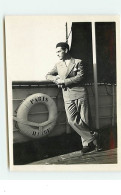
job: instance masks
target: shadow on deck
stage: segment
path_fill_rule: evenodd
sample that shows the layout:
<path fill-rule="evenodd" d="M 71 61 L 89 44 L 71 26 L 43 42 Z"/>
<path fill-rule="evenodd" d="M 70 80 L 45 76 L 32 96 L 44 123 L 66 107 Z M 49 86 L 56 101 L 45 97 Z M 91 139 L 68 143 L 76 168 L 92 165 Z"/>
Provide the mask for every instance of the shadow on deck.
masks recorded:
<path fill-rule="evenodd" d="M 98 163 L 102 164 L 103 163 L 116 163 L 117 161 L 117 131 L 116 127 L 109 127 L 106 129 L 102 129 L 101 132 L 101 140 L 103 148 L 103 151 L 96 153 L 83 155 L 83 156 L 80 155 L 80 151 L 82 148 L 80 137 L 79 135 L 74 132 L 70 134 L 64 134 L 60 136 L 29 141 L 29 142 L 20 143 L 16 143 L 13 145 L 14 157 L 14 165 L 19 165 L 30 164 L 39 162 L 40 164 L 44 163 L 69 164 L 87 163 L 89 164 L 94 163 L 94 164 Z M 64 159 L 62 162 L 62 158 Z"/>
<path fill-rule="evenodd" d="M 46 165 L 55 164 L 63 164 L 67 165 L 72 164 L 116 164 L 117 162 L 117 149 L 110 149 L 112 150 L 108 150 L 100 152 L 86 153 L 88 154 L 82 155 L 81 156 L 80 151 L 75 152 L 63 155 L 58 156 L 44 160 L 43 160 L 36 162 L 30 164 L 32 165 L 38 165 L 42 164 Z"/>

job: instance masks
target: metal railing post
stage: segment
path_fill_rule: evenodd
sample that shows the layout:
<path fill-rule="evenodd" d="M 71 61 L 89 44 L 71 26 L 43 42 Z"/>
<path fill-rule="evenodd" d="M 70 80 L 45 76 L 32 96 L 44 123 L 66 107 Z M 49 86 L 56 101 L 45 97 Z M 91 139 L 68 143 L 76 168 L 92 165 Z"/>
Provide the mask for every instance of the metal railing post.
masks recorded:
<path fill-rule="evenodd" d="M 94 81 L 94 85 L 95 99 L 95 107 L 96 121 L 96 129 L 99 129 L 99 108 L 98 93 L 98 89 L 97 74 L 97 70 L 96 55 L 96 42 L 95 27 L 95 22 L 92 22 L 92 44 L 93 58 L 93 67 Z"/>

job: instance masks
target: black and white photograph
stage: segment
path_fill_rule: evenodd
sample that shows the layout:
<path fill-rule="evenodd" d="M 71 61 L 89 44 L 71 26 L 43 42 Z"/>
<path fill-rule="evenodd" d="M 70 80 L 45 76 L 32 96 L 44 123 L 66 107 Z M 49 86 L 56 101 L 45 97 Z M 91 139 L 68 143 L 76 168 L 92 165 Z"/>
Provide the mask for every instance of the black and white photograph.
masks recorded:
<path fill-rule="evenodd" d="M 116 170 L 120 168 L 120 156 L 119 151 L 120 147 L 118 141 L 120 133 L 117 126 L 117 67 L 119 63 L 118 49 L 119 47 L 119 16 L 78 16 L 5 16 L 5 23 L 6 62 L 7 74 L 8 125 L 9 133 L 9 161 L 11 170 L 61 170 L 65 171 L 70 170 L 90 170 L 107 171 L 112 170 Z"/>

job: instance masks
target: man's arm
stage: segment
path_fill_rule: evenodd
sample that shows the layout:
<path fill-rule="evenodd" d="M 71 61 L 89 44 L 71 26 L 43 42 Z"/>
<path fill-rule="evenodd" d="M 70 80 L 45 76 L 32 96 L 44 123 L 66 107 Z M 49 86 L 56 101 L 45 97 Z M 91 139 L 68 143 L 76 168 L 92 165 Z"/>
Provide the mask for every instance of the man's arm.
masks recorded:
<path fill-rule="evenodd" d="M 56 64 L 53 69 L 49 72 L 47 73 L 46 78 L 46 79 L 54 82 L 59 78 Z"/>

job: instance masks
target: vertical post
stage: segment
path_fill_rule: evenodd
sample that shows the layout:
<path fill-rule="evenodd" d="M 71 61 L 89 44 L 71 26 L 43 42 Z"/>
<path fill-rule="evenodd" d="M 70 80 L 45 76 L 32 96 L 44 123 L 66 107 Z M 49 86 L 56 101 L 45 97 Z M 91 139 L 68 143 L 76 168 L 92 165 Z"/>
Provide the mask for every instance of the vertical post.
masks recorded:
<path fill-rule="evenodd" d="M 70 127 L 68 124 L 68 121 L 66 116 L 66 133 L 69 134 L 71 132 Z M 67 21 L 65 27 L 66 25 L 66 43 L 68 43 L 68 28 Z"/>
<path fill-rule="evenodd" d="M 113 102 L 112 115 L 112 126 L 114 126 L 115 114 L 115 92 L 114 83 L 112 86 L 112 96 Z"/>
<path fill-rule="evenodd" d="M 96 41 L 95 28 L 95 24 L 96 23 L 92 22 L 92 42 L 93 56 L 93 68 L 94 80 L 94 84 L 95 98 L 95 106 L 96 120 L 96 129 L 99 129 L 99 108 L 98 104 L 99 106 L 98 99 L 98 89 L 97 74 L 97 70 L 96 55 Z"/>
<path fill-rule="evenodd" d="M 68 30 L 67 21 L 65 27 L 66 25 L 66 43 L 68 43 Z"/>

